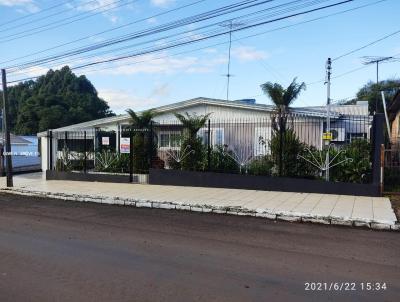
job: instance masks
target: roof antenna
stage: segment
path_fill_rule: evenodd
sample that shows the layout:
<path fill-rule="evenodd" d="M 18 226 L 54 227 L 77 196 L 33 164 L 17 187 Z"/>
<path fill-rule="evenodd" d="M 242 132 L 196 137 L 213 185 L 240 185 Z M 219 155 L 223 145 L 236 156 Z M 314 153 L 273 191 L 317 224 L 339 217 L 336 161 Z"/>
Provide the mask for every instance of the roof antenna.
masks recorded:
<path fill-rule="evenodd" d="M 227 78 L 227 84 L 226 99 L 228 102 L 229 98 L 230 80 L 231 79 L 229 78 L 233 76 L 230 72 L 231 53 L 232 35 L 232 29 L 235 28 L 240 27 L 244 25 L 244 23 L 240 22 L 233 22 L 233 20 L 230 20 L 219 25 L 226 28 L 229 28 L 229 46 L 228 57 L 227 74 L 225 75 Z"/>

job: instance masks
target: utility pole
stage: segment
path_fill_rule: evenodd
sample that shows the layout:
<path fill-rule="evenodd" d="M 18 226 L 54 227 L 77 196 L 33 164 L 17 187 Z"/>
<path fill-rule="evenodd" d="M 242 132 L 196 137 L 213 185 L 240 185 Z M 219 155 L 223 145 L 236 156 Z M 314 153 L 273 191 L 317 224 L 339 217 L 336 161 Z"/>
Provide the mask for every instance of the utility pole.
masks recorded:
<path fill-rule="evenodd" d="M 6 164 L 7 180 L 7 187 L 13 187 L 12 163 L 11 150 L 10 132 L 9 125 L 9 116 L 8 105 L 7 84 L 6 75 L 6 71 L 5 69 L 1 69 L 2 76 L 3 98 L 3 123 L 4 127 L 3 132 L 3 141 L 5 141 Z"/>
<path fill-rule="evenodd" d="M 331 58 L 328 58 L 326 64 L 326 80 L 325 84 L 327 85 L 327 111 L 326 128 L 326 132 L 330 135 L 330 107 L 331 101 L 330 96 L 331 76 L 331 69 L 332 71 L 331 62 L 332 64 Z M 326 154 L 325 165 L 326 170 L 325 177 L 326 181 L 329 181 L 330 176 L 329 173 L 329 166 L 330 160 L 329 149 L 330 139 L 326 140 L 328 146 Z"/>
<path fill-rule="evenodd" d="M 366 65 L 376 64 L 376 81 L 377 89 L 379 92 L 379 64 L 381 63 L 393 61 L 396 61 L 397 59 L 393 57 L 387 57 L 369 56 L 365 56 L 364 58 L 363 56 L 364 61 L 363 64 Z M 378 107 L 379 97 L 379 93 L 377 93 L 377 98 L 375 102 L 375 113 L 378 113 Z"/>

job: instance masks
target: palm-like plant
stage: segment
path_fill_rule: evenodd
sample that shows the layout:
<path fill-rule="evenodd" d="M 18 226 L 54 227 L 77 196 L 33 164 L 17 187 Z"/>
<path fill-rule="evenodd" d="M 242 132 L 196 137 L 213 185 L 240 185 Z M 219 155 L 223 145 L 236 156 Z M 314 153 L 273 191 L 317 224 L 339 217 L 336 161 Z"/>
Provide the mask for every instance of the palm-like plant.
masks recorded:
<path fill-rule="evenodd" d="M 186 112 L 185 114 L 175 113 L 176 118 L 182 123 L 185 132 L 184 139 L 181 146 L 181 153 L 191 153 L 191 156 L 185 156 L 180 163 L 180 167 L 184 169 L 191 170 L 200 170 L 204 168 L 205 148 L 202 143 L 202 139 L 197 136 L 198 131 L 205 125 L 210 115 L 211 114 L 202 115 L 190 114 Z"/>
<path fill-rule="evenodd" d="M 189 137 L 194 138 L 197 134 L 200 129 L 205 125 L 210 115 L 210 113 L 205 115 L 195 115 L 197 114 L 190 115 L 190 114 L 186 112 L 185 114 L 175 113 L 176 118 L 181 122 L 184 128 L 188 133 Z"/>
<path fill-rule="evenodd" d="M 275 155 L 273 154 L 274 157 L 278 157 L 278 163 L 279 175 L 282 176 L 284 171 L 283 166 L 284 166 L 283 159 L 283 150 L 284 144 L 289 145 L 295 143 L 294 139 L 290 140 L 286 138 L 292 138 L 292 136 L 286 136 L 287 124 L 287 119 L 290 107 L 297 98 L 302 90 L 306 89 L 305 83 L 303 82 L 299 84 L 296 81 L 296 77 L 286 89 L 281 84 L 268 82 L 261 85 L 263 92 L 271 99 L 274 104 L 276 108 L 276 114 L 273 114 L 271 118 L 272 120 L 272 127 L 275 132 L 275 137 L 278 141 L 279 148 Z M 279 136 L 276 135 L 279 132 Z"/>
<path fill-rule="evenodd" d="M 130 116 L 132 122 L 131 124 L 133 128 L 142 129 L 148 129 L 150 126 L 154 117 L 156 116 L 156 113 L 152 109 L 144 111 L 139 115 L 138 115 L 131 109 L 126 110 L 126 111 Z"/>
<path fill-rule="evenodd" d="M 133 155 L 133 159 L 134 169 L 136 173 L 146 173 L 151 165 L 152 158 L 156 155 L 156 147 L 153 141 L 152 134 L 150 130 L 152 126 L 153 118 L 157 115 L 155 111 L 151 109 L 144 111 L 139 115 L 135 113 L 131 108 L 125 111 L 130 115 L 131 119 L 131 128 L 134 132 L 133 137 L 133 146 L 135 151 Z"/>
<path fill-rule="evenodd" d="M 305 90 L 306 86 L 304 82 L 298 84 L 296 81 L 296 77 L 286 89 L 281 85 L 276 83 L 267 82 L 261 85 L 262 90 L 272 101 L 276 107 L 278 113 L 285 114 L 289 111 L 289 108 L 298 97 L 301 91 Z"/>

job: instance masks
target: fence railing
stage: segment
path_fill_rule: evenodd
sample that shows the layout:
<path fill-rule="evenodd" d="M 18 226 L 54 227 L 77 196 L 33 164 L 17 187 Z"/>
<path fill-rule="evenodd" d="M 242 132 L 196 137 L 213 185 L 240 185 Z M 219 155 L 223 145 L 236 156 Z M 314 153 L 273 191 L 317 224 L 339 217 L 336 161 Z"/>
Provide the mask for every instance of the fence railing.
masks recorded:
<path fill-rule="evenodd" d="M 370 142 L 372 117 L 332 117 L 330 126 L 332 137 L 329 143 L 323 139 L 326 128 L 325 118 L 296 115 L 286 115 L 283 120 L 279 117 L 255 118 L 234 118 L 221 120 L 211 119 L 202 125 L 188 123 L 184 126 L 179 120 L 156 121 L 143 128 L 132 128 L 127 125 L 121 126 L 113 131 L 95 129 L 83 131 L 53 132 L 48 136 L 52 142 L 49 146 L 50 150 L 50 166 L 59 171 L 73 171 L 92 173 L 139 174 L 148 173 L 149 168 L 189 170 L 247 174 L 312 178 L 321 178 L 324 174 L 326 154 L 329 151 L 331 180 L 364 183 L 370 181 L 371 167 L 371 149 Z"/>

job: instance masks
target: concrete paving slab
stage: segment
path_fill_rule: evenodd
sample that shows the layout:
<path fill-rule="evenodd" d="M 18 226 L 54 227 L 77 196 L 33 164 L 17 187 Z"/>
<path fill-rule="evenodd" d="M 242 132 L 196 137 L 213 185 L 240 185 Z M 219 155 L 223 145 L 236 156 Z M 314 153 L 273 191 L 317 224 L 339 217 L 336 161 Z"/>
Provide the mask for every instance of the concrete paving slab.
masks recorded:
<path fill-rule="evenodd" d="M 97 202 L 132 206 L 220 213 L 227 214 L 252 216 L 290 221 L 301 221 L 319 223 L 329 223 L 339 225 L 372 227 L 376 229 L 398 229 L 397 220 L 388 198 L 380 197 L 361 197 L 338 195 L 288 192 L 266 191 L 214 188 L 167 186 L 136 184 L 108 183 L 65 181 L 46 181 L 42 173 L 36 173 L 27 175 L 19 175 L 14 178 L 15 187 L 12 192 L 22 194 L 44 196 L 87 202 Z M 0 178 L 0 190 L 5 190 L 5 178 Z"/>

